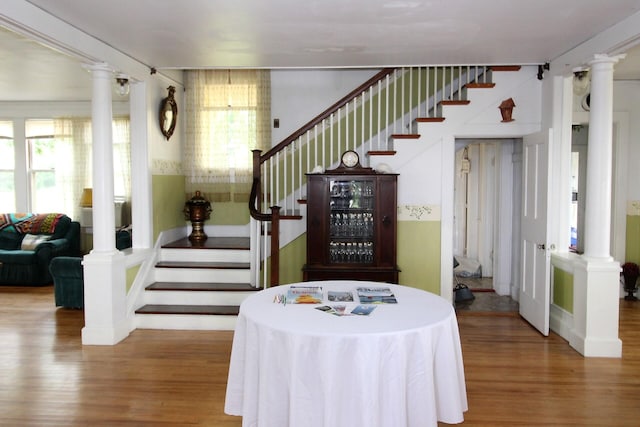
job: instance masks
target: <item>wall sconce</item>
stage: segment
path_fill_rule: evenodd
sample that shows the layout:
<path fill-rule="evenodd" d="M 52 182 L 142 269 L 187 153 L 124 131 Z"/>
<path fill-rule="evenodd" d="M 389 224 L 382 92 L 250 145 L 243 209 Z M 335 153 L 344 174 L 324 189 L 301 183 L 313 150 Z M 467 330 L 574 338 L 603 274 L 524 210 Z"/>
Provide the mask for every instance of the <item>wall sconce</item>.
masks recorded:
<path fill-rule="evenodd" d="M 119 96 L 124 97 L 128 95 L 129 93 L 130 87 L 128 78 L 127 78 L 123 76 L 118 76 L 116 79 L 115 91 Z"/>
<path fill-rule="evenodd" d="M 573 91 L 576 96 L 583 96 L 588 92 L 590 84 L 590 79 L 589 70 L 574 70 L 573 85 Z"/>

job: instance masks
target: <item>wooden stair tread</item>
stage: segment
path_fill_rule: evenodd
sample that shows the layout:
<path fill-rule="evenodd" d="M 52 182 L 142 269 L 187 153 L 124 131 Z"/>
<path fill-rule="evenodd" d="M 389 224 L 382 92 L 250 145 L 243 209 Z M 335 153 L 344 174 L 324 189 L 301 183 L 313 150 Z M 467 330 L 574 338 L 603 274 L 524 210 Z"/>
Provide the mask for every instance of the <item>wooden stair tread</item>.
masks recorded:
<path fill-rule="evenodd" d="M 155 266 L 157 268 L 189 268 L 212 269 L 249 269 L 251 264 L 244 262 L 201 262 L 179 261 L 158 261 Z"/>
<path fill-rule="evenodd" d="M 468 83 L 464 85 L 467 88 L 491 88 L 495 87 L 495 83 Z"/>
<path fill-rule="evenodd" d="M 424 123 L 435 122 L 442 122 L 446 119 L 443 117 L 420 117 L 415 119 L 416 122 Z"/>
<path fill-rule="evenodd" d="M 138 314 L 176 314 L 199 315 L 239 315 L 239 306 L 233 305 L 172 305 L 152 304 L 148 304 L 141 307 L 135 311 Z"/>
<path fill-rule="evenodd" d="M 418 139 L 420 138 L 420 134 L 393 134 L 392 133 L 391 138 L 396 139 Z"/>
<path fill-rule="evenodd" d="M 250 237 L 215 237 L 209 236 L 204 242 L 192 242 L 186 237 L 169 243 L 162 246 L 162 248 L 177 249 L 227 249 L 250 250 Z"/>
<path fill-rule="evenodd" d="M 235 291 L 243 292 L 250 291 L 258 291 L 259 289 L 254 287 L 247 283 L 222 283 L 200 282 L 154 282 L 146 287 L 145 290 L 160 291 Z"/>
<path fill-rule="evenodd" d="M 441 106 L 442 105 L 448 105 L 446 106 L 455 105 L 467 105 L 471 102 L 468 100 L 444 100 L 440 101 Z"/>
<path fill-rule="evenodd" d="M 395 155 L 397 151 L 393 150 L 372 150 L 365 153 L 369 156 L 380 156 Z"/>
<path fill-rule="evenodd" d="M 504 66 L 489 66 L 490 70 L 495 71 L 519 71 L 521 68 L 521 66 L 515 65 L 508 65 Z"/>

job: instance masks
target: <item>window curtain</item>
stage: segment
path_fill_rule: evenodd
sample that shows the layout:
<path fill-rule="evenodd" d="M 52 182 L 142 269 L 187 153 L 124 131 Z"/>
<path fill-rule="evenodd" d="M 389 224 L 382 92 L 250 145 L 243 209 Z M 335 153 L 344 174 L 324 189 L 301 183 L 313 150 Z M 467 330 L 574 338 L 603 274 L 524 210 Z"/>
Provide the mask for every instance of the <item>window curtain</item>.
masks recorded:
<path fill-rule="evenodd" d="M 265 151 L 271 147 L 270 74 L 269 70 L 195 70 L 185 72 L 185 109 L 186 135 L 183 164 L 186 181 L 187 198 L 191 197 L 197 190 L 210 200 L 220 202 L 247 202 L 252 180 L 252 149 L 259 149 Z"/>
<path fill-rule="evenodd" d="M 63 165 L 56 168 L 56 188 L 58 200 L 60 200 L 62 212 L 73 213 L 69 215 L 76 220 L 80 218 L 80 200 L 83 188 L 92 188 L 92 139 L 91 118 L 54 118 L 54 128 L 56 165 Z M 128 205 L 130 204 L 131 185 L 130 178 L 130 141 L 129 118 L 115 118 L 112 125 L 114 158 L 114 196 L 123 198 Z"/>

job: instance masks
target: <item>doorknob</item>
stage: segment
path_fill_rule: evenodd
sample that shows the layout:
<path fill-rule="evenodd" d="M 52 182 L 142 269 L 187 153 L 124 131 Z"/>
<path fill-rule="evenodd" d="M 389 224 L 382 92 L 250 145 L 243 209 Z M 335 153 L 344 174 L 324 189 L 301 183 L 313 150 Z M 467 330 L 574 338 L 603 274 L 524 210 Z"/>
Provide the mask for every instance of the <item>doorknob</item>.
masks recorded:
<path fill-rule="evenodd" d="M 545 244 L 539 244 L 538 243 L 537 248 L 541 250 L 545 250 L 546 247 Z"/>

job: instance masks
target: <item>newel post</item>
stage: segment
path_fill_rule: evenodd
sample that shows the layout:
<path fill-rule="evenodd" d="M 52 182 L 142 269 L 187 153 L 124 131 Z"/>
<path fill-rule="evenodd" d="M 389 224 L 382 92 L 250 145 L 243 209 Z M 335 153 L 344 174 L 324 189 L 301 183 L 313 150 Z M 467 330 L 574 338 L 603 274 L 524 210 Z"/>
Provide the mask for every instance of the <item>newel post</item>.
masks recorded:
<path fill-rule="evenodd" d="M 271 206 L 271 213 L 272 220 L 271 229 L 271 253 L 270 255 L 271 259 L 270 286 L 275 286 L 279 284 L 279 233 L 280 211 L 280 206 Z"/>

